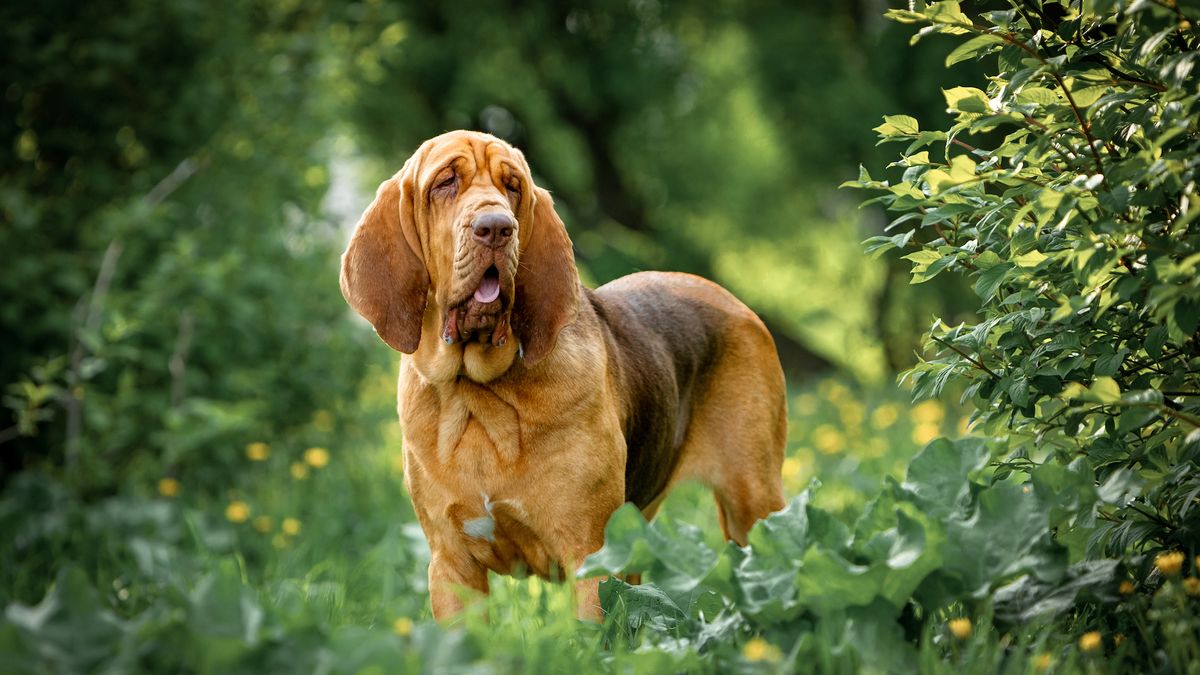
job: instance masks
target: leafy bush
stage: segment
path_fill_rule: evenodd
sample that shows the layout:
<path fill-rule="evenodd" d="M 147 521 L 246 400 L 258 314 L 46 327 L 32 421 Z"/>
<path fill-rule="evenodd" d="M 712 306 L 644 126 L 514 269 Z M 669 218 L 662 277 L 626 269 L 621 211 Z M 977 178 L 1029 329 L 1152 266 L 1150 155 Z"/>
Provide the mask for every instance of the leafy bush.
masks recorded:
<path fill-rule="evenodd" d="M 873 200 L 900 214 L 888 227 L 897 233 L 868 240 L 869 251 L 905 250 L 916 284 L 948 271 L 970 276 L 981 301 L 979 322 L 952 326 L 936 321 L 928 335 L 928 358 L 906 374 L 918 399 L 938 396 L 948 383 L 961 383 L 974 404 L 979 427 L 1007 447 L 999 476 L 1015 471 L 1038 477 L 1070 465 L 1087 479 L 1071 507 L 1058 509 L 1053 523 L 1062 538 L 1085 537 L 1088 555 L 1193 546 L 1200 538 L 1200 471 L 1200 336 L 1200 236 L 1196 182 L 1200 172 L 1197 36 L 1174 3 L 1110 3 L 1052 4 L 985 13 L 976 22 L 959 11 L 955 3 L 938 3 L 923 12 L 892 11 L 899 21 L 926 24 L 917 37 L 936 31 L 971 37 L 946 58 L 947 65 L 993 54 L 999 66 L 986 91 L 961 86 L 943 91 L 957 122 L 947 131 L 922 130 L 911 116 L 889 116 L 877 129 L 883 142 L 905 142 L 901 180 L 882 183 L 865 174 L 853 186 L 886 191 Z M 943 149 L 936 158 L 926 148 Z"/>
<path fill-rule="evenodd" d="M 876 130 L 883 141 L 907 143 L 893 181 L 874 180 L 866 170 L 850 186 L 884 192 L 873 200 L 897 214 L 887 234 L 866 241 L 870 253 L 904 249 L 916 284 L 948 271 L 969 276 L 981 301 L 978 321 L 949 327 L 936 320 L 928 335 L 926 358 L 901 377 L 918 401 L 943 396 L 954 386 L 974 408 L 975 437 L 931 442 L 911 463 L 903 483 L 890 482 L 850 529 L 803 496 L 753 530 L 749 548 L 711 549 L 684 525 L 663 520 L 649 526 L 629 507 L 612 519 L 605 548 L 589 560 L 588 572 L 647 572 L 654 585 L 637 587 L 609 581 L 609 601 L 629 614 L 626 628 L 650 624 L 699 650 L 731 633 L 758 634 L 791 650 L 775 655 L 787 667 L 817 662 L 823 671 L 848 666 L 903 670 L 969 663 L 983 671 L 1094 667 L 1103 654 L 1111 670 L 1168 667 L 1189 672 L 1199 663 L 1195 557 L 1200 523 L 1200 348 L 1196 331 L 1200 313 L 1200 239 L 1196 183 L 1200 152 L 1196 34 L 1174 3 L 1023 3 L 971 19 L 952 1 L 887 13 L 896 21 L 924 24 L 914 39 L 939 32 L 967 38 L 945 60 L 996 59 L 987 90 L 957 86 L 943 91 L 956 123 L 949 130 L 924 130 L 912 116 L 889 115 Z"/>

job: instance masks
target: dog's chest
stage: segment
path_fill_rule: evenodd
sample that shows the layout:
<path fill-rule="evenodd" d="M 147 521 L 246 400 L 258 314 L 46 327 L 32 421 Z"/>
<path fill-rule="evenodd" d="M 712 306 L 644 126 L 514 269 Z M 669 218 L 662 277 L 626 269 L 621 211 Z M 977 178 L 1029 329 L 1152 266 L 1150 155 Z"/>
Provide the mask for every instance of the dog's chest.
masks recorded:
<path fill-rule="evenodd" d="M 404 392 L 402 412 L 408 468 L 408 487 L 429 536 L 453 545 L 487 567 L 504 573 L 524 569 L 540 575 L 549 575 L 556 565 L 541 536 L 540 516 L 552 510 L 540 470 L 522 454 L 522 424 L 515 408 L 496 396 L 474 391 L 464 396 L 461 391 L 439 393 L 431 388 Z"/>

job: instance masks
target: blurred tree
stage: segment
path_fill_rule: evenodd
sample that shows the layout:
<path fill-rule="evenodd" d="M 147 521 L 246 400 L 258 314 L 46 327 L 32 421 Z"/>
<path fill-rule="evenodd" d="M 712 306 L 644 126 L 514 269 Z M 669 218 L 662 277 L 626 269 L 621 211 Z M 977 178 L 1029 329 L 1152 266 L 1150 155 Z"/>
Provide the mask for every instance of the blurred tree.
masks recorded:
<path fill-rule="evenodd" d="M 334 111 L 320 84 L 327 75 L 322 35 L 326 8 L 278 3 L 206 3 L 181 0 L 115 9 L 102 4 L 42 3 L 35 12 L 9 4 L 0 9 L 0 80 L 6 83 L 0 129 L 5 145 L 0 154 L 0 247 L 11 255 L 0 280 L 5 301 L 0 309 L 0 376 L 9 410 L 0 425 L 5 467 L 64 462 L 81 491 L 105 491 L 141 472 L 190 472 L 216 486 L 248 437 L 279 435 L 340 395 L 352 395 L 365 366 L 364 339 L 344 321 L 333 261 L 340 240 L 335 229 L 315 216 L 327 182 L 323 145 Z"/>
<path fill-rule="evenodd" d="M 792 371 L 805 371 L 835 363 L 868 378 L 909 362 L 922 324 L 909 317 L 946 310 L 944 289 L 911 291 L 885 262 L 862 262 L 857 245 L 882 219 L 872 217 L 864 228 L 849 199 L 832 194 L 837 178 L 853 176 L 858 158 L 873 156 L 870 128 L 904 91 L 898 84 L 910 77 L 945 77 L 936 48 L 920 52 L 912 62 L 880 57 L 902 37 L 874 17 L 883 10 L 867 0 L 815 10 L 780 2 L 723 3 L 704 5 L 608 0 L 580 8 L 552 5 L 499 7 L 491 3 L 460 3 L 453 6 L 365 3 L 332 28 L 335 48 L 356 55 L 344 95 L 365 149 L 393 170 L 423 138 L 457 127 L 487 130 L 525 149 L 540 181 L 558 194 L 585 270 L 596 283 L 645 267 L 679 269 L 714 277 L 742 296 L 766 318 Z"/>

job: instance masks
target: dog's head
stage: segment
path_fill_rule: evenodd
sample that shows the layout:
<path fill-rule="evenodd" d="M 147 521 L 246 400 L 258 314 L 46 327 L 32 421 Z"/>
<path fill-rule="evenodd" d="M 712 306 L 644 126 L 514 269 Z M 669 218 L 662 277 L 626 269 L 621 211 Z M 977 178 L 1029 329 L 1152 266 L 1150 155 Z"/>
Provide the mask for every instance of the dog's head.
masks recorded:
<path fill-rule="evenodd" d="M 384 342 L 405 354 L 417 351 L 423 339 L 438 339 L 449 345 L 479 343 L 487 347 L 504 347 L 512 338 L 519 340 L 527 364 L 533 365 L 552 350 L 561 329 L 574 318 L 578 303 L 578 281 L 570 242 L 548 192 L 535 186 L 522 153 L 498 138 L 478 132 L 453 131 L 426 141 L 395 176 L 384 182 L 358 224 L 342 260 L 340 286 L 349 304 L 373 325 Z M 436 312 L 435 323 L 425 317 L 427 311 Z"/>

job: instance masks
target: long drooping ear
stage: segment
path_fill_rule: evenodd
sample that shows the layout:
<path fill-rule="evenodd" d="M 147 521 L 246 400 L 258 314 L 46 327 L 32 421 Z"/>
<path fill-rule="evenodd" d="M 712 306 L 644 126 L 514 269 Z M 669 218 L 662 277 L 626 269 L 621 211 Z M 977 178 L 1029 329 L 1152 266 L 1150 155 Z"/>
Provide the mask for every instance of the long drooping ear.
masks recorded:
<path fill-rule="evenodd" d="M 414 222 L 413 176 L 407 164 L 397 175 L 381 184 L 375 199 L 363 214 L 342 257 L 340 280 L 342 293 L 352 308 L 371 323 L 382 340 L 399 352 L 412 353 L 418 348 L 430 279 L 428 270 L 420 254 L 421 249 Z"/>
<path fill-rule="evenodd" d="M 579 294 L 579 282 L 571 244 L 564 225 L 554 209 L 551 195 L 544 189 L 534 188 L 535 198 L 531 227 L 518 231 L 522 241 L 513 315 L 515 329 L 524 351 L 524 360 L 529 365 L 535 364 L 553 350 L 560 330 L 573 320 L 578 310 Z"/>

